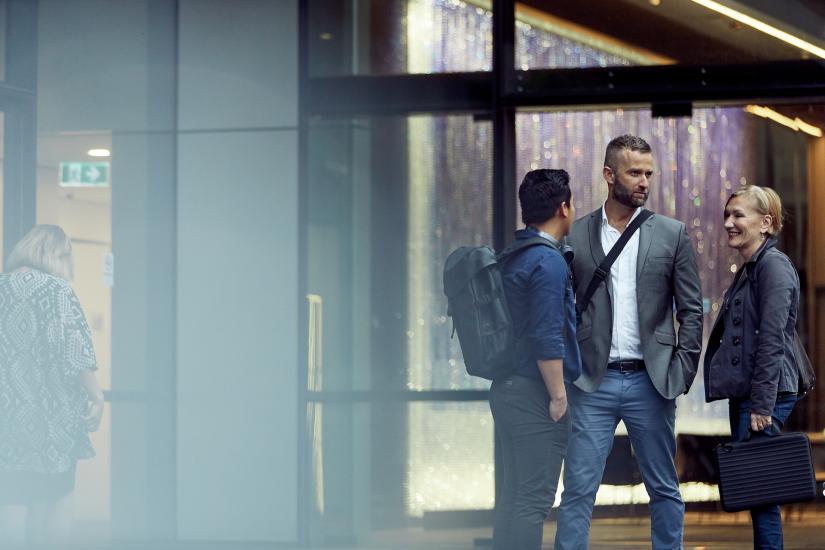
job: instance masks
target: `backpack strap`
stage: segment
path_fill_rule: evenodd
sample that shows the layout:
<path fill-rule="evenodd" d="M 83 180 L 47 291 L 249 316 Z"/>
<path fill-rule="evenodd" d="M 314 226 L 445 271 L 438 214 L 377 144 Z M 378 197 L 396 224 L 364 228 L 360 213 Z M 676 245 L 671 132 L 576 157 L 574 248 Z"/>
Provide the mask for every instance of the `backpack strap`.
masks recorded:
<path fill-rule="evenodd" d="M 541 245 L 548 246 L 558 251 L 565 260 L 568 265 L 572 262 L 574 254 L 573 248 L 563 242 L 560 246 L 550 241 L 544 237 L 537 236 L 526 239 L 516 241 L 496 256 L 497 262 L 504 262 L 508 260 L 510 256 L 526 248 L 537 245 Z"/>
<path fill-rule="evenodd" d="M 592 297 L 598 287 L 607 277 L 613 264 L 620 254 L 630 239 L 643 223 L 655 214 L 651 210 L 643 209 L 639 214 L 625 229 L 618 240 L 613 246 L 606 257 L 596 269 L 581 300 L 577 300 L 576 306 L 577 316 L 580 320 L 582 314 L 587 308 Z"/>
<path fill-rule="evenodd" d="M 496 255 L 496 260 L 499 262 L 507 261 L 512 255 L 525 249 L 533 246 L 542 245 L 557 249 L 555 245 L 546 238 L 540 236 L 536 236 L 525 239 L 517 240 L 503 250 L 503 251 Z"/>

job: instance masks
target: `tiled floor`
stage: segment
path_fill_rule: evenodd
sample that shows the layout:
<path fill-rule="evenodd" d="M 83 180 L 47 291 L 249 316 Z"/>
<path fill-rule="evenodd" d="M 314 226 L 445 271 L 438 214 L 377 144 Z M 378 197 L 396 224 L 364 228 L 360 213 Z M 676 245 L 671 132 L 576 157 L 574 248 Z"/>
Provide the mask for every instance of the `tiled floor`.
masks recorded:
<path fill-rule="evenodd" d="M 727 550 L 752 548 L 750 516 L 746 514 L 729 514 L 721 513 L 689 513 L 686 518 L 685 537 L 685 550 Z M 645 519 L 608 519 L 594 520 L 591 532 L 590 550 L 625 550 L 650 549 L 649 520 Z M 408 540 L 415 539 L 415 543 L 405 543 L 402 538 L 387 533 L 384 541 L 378 536 L 368 548 L 399 550 L 403 548 L 424 549 L 464 550 L 473 548 L 473 538 L 490 536 L 489 528 L 449 533 L 423 532 L 410 536 Z M 801 549 L 825 550 L 825 510 L 810 509 L 806 511 L 795 510 L 785 519 L 785 550 Z M 548 523 L 545 529 L 544 548 L 551 548 L 556 524 Z"/>
<path fill-rule="evenodd" d="M 371 538 L 358 545 L 325 545 L 314 548 L 346 550 L 362 549 L 377 550 L 468 550 L 489 548 L 490 527 L 467 529 L 414 529 L 376 532 Z M 685 550 L 727 550 L 752 548 L 750 517 L 746 514 L 707 513 L 687 513 L 685 532 Z M 595 519 L 591 532 L 591 550 L 624 550 L 649 549 L 649 520 L 639 518 Z M 793 508 L 785 514 L 785 550 L 825 550 L 825 506 L 810 506 Z M 297 550 L 297 547 L 262 543 L 258 544 L 179 542 L 158 542 L 151 543 L 85 544 L 71 549 L 99 550 Z M 544 548 L 551 548 L 555 526 L 552 522 L 545 525 Z"/>

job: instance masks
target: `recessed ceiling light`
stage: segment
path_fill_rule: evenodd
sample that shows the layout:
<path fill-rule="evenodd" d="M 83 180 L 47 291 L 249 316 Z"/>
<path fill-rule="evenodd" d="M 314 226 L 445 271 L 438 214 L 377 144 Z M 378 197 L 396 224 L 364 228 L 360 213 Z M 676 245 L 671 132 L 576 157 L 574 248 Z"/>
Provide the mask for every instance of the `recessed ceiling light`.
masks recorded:
<path fill-rule="evenodd" d="M 825 59 L 825 49 L 817 46 L 785 31 L 779 29 L 760 20 L 734 9 L 713 0 L 692 0 L 693 2 L 701 5 L 711 10 L 724 15 L 734 20 L 787 43 L 793 46 L 822 58 Z"/>
<path fill-rule="evenodd" d="M 101 148 L 97 149 L 91 149 L 87 151 L 87 154 L 92 157 L 110 157 L 111 153 L 109 149 Z"/>
<path fill-rule="evenodd" d="M 810 124 L 797 117 L 792 119 L 774 110 L 767 107 L 754 105 L 748 105 L 743 109 L 748 113 L 768 119 L 794 130 L 803 132 L 815 137 L 823 137 L 823 131 L 818 127 Z"/>

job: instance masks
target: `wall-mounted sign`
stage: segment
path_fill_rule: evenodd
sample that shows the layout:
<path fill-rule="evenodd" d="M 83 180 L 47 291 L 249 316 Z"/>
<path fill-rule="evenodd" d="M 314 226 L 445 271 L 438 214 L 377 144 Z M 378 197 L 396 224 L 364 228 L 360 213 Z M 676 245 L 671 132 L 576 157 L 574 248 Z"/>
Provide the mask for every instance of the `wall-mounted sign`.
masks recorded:
<path fill-rule="evenodd" d="M 110 162 L 106 161 L 98 161 L 94 162 L 60 162 L 59 169 L 61 187 L 108 187 L 110 184 Z"/>

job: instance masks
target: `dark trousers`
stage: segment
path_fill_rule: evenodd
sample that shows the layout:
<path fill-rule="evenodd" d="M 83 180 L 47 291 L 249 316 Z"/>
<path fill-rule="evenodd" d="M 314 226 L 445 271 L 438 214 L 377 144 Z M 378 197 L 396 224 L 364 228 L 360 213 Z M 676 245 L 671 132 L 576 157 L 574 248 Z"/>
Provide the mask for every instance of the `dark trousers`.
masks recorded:
<path fill-rule="evenodd" d="M 780 507 L 776 505 L 751 509 L 753 531 L 754 547 L 757 550 L 781 550 L 783 546 L 783 534 Z M 733 441 L 743 441 L 749 434 L 751 400 L 738 400 L 730 399 L 729 404 L 729 416 Z M 774 436 L 778 434 L 792 411 L 796 401 L 796 395 L 779 396 L 776 401 L 772 415 L 772 422 L 770 426 L 761 432 L 757 432 L 753 437 L 764 436 Z"/>
<path fill-rule="evenodd" d="M 490 394 L 490 406 L 495 423 L 496 437 L 501 449 L 501 465 L 504 473 L 498 477 L 502 483 L 496 503 L 493 550 L 537 550 L 541 548 L 544 522 L 552 508 L 571 429 L 570 415 L 566 414 L 556 423 L 549 415 L 549 396 L 542 380 L 514 375 L 493 383 Z"/>

